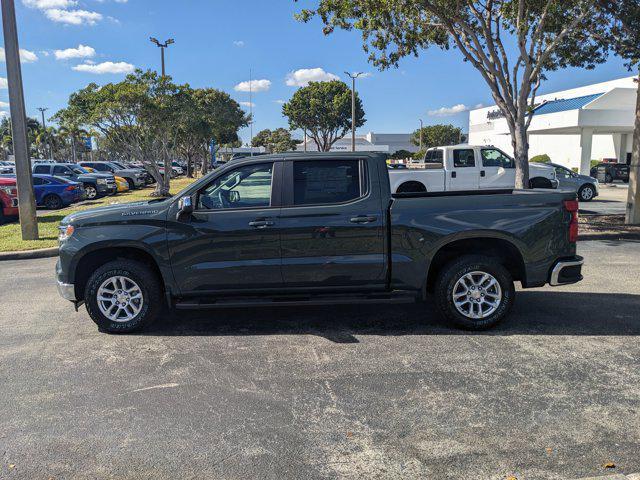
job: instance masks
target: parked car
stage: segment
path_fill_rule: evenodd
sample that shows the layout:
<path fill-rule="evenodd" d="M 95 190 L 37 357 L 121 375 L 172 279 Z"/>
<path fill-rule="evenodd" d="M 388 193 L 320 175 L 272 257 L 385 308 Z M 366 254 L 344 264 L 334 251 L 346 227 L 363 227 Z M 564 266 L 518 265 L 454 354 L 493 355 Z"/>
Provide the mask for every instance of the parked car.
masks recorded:
<path fill-rule="evenodd" d="M 53 210 L 63 208 L 83 199 L 84 197 L 84 192 L 82 188 L 82 183 L 68 180 L 64 178 L 47 175 L 33 174 L 33 185 L 36 205 Z"/>
<path fill-rule="evenodd" d="M 458 190 L 493 189 L 515 188 L 515 161 L 499 149 L 491 146 L 454 145 L 428 149 L 423 162 L 425 169 L 390 170 L 391 190 L 394 193 L 454 191 Z M 558 184 L 554 169 L 540 164 L 530 163 L 530 188 L 557 188 Z"/>
<path fill-rule="evenodd" d="M 116 175 L 115 180 L 117 187 L 117 191 L 118 193 L 122 193 L 128 191 L 129 191 L 129 186 L 128 182 L 124 178 L 117 176 Z"/>
<path fill-rule="evenodd" d="M 129 169 L 112 162 L 80 162 L 80 165 L 84 167 L 90 167 L 99 172 L 104 173 L 109 173 L 115 176 L 119 176 L 125 179 L 129 184 L 130 189 L 139 188 L 145 186 L 146 173 L 138 169 Z"/>
<path fill-rule="evenodd" d="M 590 169 L 590 173 L 591 177 L 596 178 L 599 182 L 606 183 L 611 183 L 616 180 L 620 180 L 625 183 L 628 183 L 629 179 L 630 169 L 629 165 L 622 163 L 612 163 L 604 162 L 596 165 Z"/>
<path fill-rule="evenodd" d="M 15 164 L 11 162 L 5 161 L 0 161 L 0 174 L 15 174 Z"/>
<path fill-rule="evenodd" d="M 599 184 L 598 180 L 586 175 L 581 175 L 564 166 L 553 163 L 545 163 L 555 169 L 560 189 L 567 189 L 576 192 L 579 200 L 582 201 L 590 201 L 599 195 Z"/>
<path fill-rule="evenodd" d="M 32 167 L 32 173 L 62 177 L 82 184 L 87 199 L 94 199 L 109 195 L 115 194 L 117 189 L 115 178 L 112 174 L 90 172 L 81 166 L 76 164 L 56 163 L 39 163 Z"/>
<path fill-rule="evenodd" d="M 6 222 L 6 221 L 18 216 L 18 203 L 16 182 L 15 178 L 10 178 L 0 177 L 0 224 Z"/>
<path fill-rule="evenodd" d="M 85 303 L 89 314 L 102 331 L 129 332 L 155 321 L 165 301 L 177 309 L 190 309 L 268 305 L 297 305 L 349 303 L 414 302 L 432 292 L 440 312 L 456 326 L 471 329 L 489 328 L 507 316 L 515 298 L 514 281 L 519 281 L 524 288 L 580 282 L 582 258 L 576 255 L 578 201 L 574 192 L 552 191 L 483 191 L 391 194 L 384 155 L 369 153 L 303 153 L 265 156 L 228 163 L 186 188 L 178 197 L 77 212 L 61 221 L 59 258 L 56 271 L 59 294 L 78 305 Z"/>

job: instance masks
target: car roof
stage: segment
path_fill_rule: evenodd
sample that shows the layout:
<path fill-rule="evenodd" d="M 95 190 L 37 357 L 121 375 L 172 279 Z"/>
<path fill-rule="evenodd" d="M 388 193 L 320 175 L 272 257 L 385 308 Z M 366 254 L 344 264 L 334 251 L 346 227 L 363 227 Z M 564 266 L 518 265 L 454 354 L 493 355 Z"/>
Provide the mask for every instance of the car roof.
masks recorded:
<path fill-rule="evenodd" d="M 243 157 L 232 163 L 235 165 L 251 160 L 264 161 L 277 161 L 301 159 L 326 160 L 330 160 L 350 158 L 358 159 L 365 158 L 379 158 L 386 159 L 386 154 L 378 152 L 286 152 L 282 153 L 273 153 Z"/>

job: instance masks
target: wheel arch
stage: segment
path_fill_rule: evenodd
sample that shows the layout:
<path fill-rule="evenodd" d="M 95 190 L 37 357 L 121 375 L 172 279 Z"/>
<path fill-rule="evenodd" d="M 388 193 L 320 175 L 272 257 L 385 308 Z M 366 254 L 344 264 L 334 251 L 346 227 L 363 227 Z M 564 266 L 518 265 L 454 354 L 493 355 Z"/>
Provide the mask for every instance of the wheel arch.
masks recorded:
<path fill-rule="evenodd" d="M 427 188 L 422 182 L 415 180 L 409 180 L 400 184 L 396 189 L 396 193 L 412 193 L 427 192 Z"/>
<path fill-rule="evenodd" d="M 428 268 L 426 283 L 426 291 L 429 292 L 433 291 L 437 276 L 444 266 L 459 256 L 467 254 L 482 255 L 501 259 L 501 263 L 509 272 L 514 280 L 520 281 L 526 284 L 526 269 L 524 259 L 520 249 L 512 242 L 503 238 L 482 236 L 452 240 L 442 245 L 435 252 L 431 258 Z"/>
<path fill-rule="evenodd" d="M 157 277 L 161 285 L 164 293 L 168 292 L 168 288 L 158 262 L 152 253 L 143 247 L 136 245 L 130 245 L 126 244 L 117 246 L 99 246 L 88 251 L 77 258 L 71 268 L 75 290 L 76 298 L 80 299 L 84 298 L 84 289 L 93 271 L 102 265 L 110 261 L 119 259 L 132 260 L 142 263 L 149 267 Z"/>

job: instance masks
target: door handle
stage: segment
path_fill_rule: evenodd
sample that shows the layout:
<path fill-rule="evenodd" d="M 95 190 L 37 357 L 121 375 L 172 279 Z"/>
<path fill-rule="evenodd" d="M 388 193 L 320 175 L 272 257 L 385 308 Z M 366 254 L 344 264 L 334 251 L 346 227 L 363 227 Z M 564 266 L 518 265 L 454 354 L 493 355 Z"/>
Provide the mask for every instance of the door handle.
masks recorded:
<path fill-rule="evenodd" d="M 249 226 L 251 226 L 257 228 L 264 228 L 269 227 L 274 225 L 274 222 L 272 221 L 267 220 L 263 219 L 256 219 L 256 220 L 249 222 Z"/>
<path fill-rule="evenodd" d="M 355 223 L 362 224 L 375 222 L 377 218 L 376 216 L 370 216 L 360 215 L 362 216 L 357 216 L 350 219 L 350 223 Z"/>
<path fill-rule="evenodd" d="M 480 176 L 483 177 L 485 177 L 485 171 L 483 170 L 480 171 Z"/>
<path fill-rule="evenodd" d="M 451 177 L 454 178 L 456 178 L 456 172 L 454 171 L 451 172 Z"/>

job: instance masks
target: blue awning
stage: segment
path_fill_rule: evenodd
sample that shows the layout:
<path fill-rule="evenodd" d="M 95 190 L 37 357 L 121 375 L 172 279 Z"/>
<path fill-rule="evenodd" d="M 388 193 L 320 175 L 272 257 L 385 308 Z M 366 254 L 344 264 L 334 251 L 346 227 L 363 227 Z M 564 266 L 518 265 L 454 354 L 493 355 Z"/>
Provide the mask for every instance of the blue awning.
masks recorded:
<path fill-rule="evenodd" d="M 540 115 L 559 112 L 579 109 L 603 95 L 605 93 L 599 93 L 567 99 L 555 100 L 546 102 L 534 109 L 533 114 L 536 115 Z"/>

